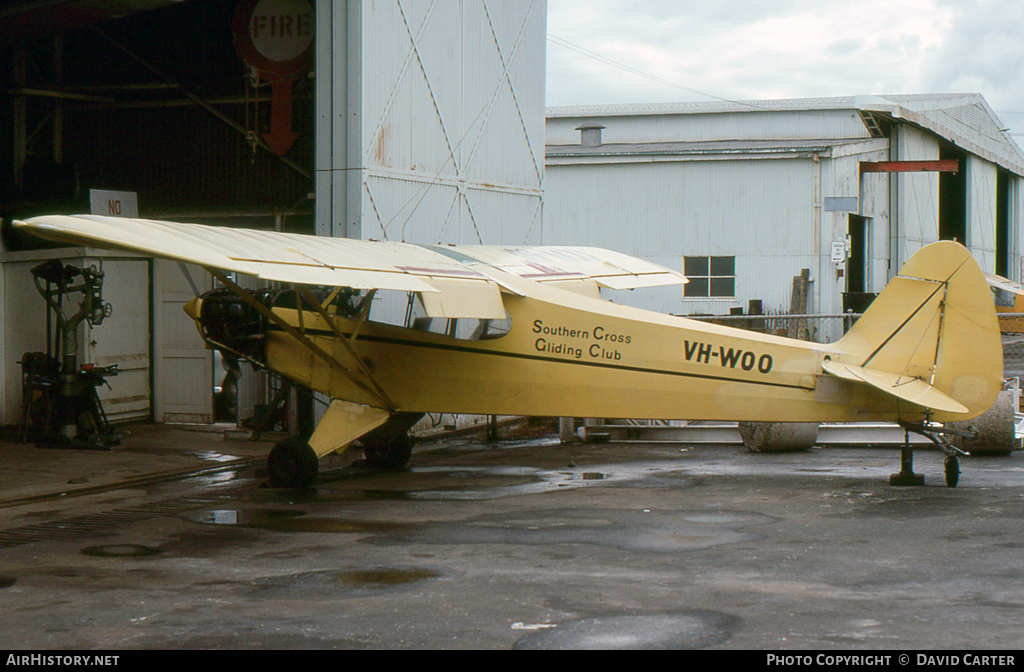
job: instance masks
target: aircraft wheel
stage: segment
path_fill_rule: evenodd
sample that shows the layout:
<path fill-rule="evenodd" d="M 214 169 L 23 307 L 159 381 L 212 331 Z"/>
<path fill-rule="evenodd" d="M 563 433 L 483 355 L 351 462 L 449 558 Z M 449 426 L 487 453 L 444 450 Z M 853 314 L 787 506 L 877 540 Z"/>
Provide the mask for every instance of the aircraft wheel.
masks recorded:
<path fill-rule="evenodd" d="M 948 487 L 956 487 L 958 482 L 960 473 L 959 460 L 955 455 L 950 455 L 945 458 L 944 464 L 945 480 Z"/>
<path fill-rule="evenodd" d="M 298 488 L 307 487 L 312 484 L 318 473 L 318 457 L 308 443 L 296 437 L 291 437 L 276 444 L 269 455 L 267 464 L 272 487 L 279 488 Z"/>
<path fill-rule="evenodd" d="M 408 433 L 404 433 L 398 437 L 388 442 L 368 442 L 363 445 L 364 456 L 371 467 L 392 470 L 398 470 L 404 468 L 408 463 L 411 457 L 414 440 Z"/>

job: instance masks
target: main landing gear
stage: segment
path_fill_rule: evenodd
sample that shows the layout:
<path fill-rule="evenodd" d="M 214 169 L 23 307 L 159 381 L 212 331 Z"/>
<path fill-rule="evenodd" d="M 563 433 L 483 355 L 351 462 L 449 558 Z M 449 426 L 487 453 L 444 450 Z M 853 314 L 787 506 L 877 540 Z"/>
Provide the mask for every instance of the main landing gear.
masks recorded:
<path fill-rule="evenodd" d="M 267 464 L 271 486 L 277 488 L 301 488 L 311 486 L 318 474 L 318 464 L 319 460 L 315 452 L 305 440 L 299 437 L 289 437 L 275 445 L 269 454 Z"/>
<path fill-rule="evenodd" d="M 901 451 L 901 472 L 890 475 L 890 485 L 897 486 L 924 486 L 924 476 L 913 472 L 913 453 L 909 440 L 909 435 L 911 431 L 927 438 L 946 454 L 944 462 L 944 470 L 945 482 L 948 487 L 955 487 L 958 483 L 960 474 L 959 455 L 969 454 L 953 446 L 946 441 L 943 435 L 948 434 L 970 438 L 977 437 L 977 430 L 972 427 L 966 431 L 945 427 L 932 426 L 926 423 L 901 423 L 905 431 L 905 441 Z"/>
<path fill-rule="evenodd" d="M 411 457 L 414 440 L 408 431 L 423 415 L 419 413 L 396 413 L 381 426 L 360 438 L 367 464 L 372 468 L 388 470 L 399 470 L 405 468 Z M 316 453 L 306 440 L 297 436 L 288 438 L 276 444 L 269 455 L 267 464 L 271 486 L 277 488 L 302 488 L 311 486 L 317 477 L 319 460 Z"/>

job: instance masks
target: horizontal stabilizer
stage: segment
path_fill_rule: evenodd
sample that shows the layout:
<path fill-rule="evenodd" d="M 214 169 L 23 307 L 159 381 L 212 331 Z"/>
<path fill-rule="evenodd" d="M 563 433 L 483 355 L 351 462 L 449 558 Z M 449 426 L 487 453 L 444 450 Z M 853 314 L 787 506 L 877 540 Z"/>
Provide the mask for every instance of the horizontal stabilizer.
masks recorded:
<path fill-rule="evenodd" d="M 969 409 L 951 397 L 918 378 L 894 373 L 826 360 L 822 364 L 825 371 L 840 378 L 852 381 L 865 383 L 895 397 L 930 409 L 955 413 L 967 413 Z"/>

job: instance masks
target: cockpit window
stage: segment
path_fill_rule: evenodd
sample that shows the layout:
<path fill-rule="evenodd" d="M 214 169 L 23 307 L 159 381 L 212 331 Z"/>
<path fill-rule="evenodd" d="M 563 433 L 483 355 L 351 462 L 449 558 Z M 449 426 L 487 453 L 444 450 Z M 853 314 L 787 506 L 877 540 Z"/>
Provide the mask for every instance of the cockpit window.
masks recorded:
<path fill-rule="evenodd" d="M 406 317 L 406 326 L 418 330 L 438 334 L 446 335 L 453 338 L 470 341 L 495 339 L 506 335 L 511 330 L 511 320 L 506 311 L 506 318 L 501 320 L 491 319 L 459 318 L 433 318 L 427 315 L 417 294 L 410 301 Z"/>

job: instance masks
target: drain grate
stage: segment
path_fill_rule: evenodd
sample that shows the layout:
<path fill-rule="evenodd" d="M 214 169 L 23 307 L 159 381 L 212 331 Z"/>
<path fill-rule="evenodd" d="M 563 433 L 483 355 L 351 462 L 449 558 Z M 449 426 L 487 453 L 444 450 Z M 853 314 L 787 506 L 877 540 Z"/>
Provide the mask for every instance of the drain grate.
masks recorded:
<path fill-rule="evenodd" d="M 67 519 L 34 524 L 0 531 L 0 549 L 40 542 L 65 540 L 89 535 L 101 531 L 162 516 L 175 515 L 214 504 L 218 500 L 207 498 L 185 498 L 152 503 L 100 513 L 88 514 Z"/>

